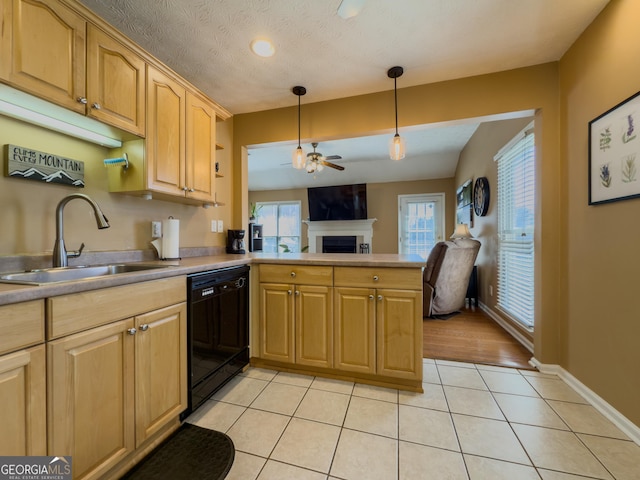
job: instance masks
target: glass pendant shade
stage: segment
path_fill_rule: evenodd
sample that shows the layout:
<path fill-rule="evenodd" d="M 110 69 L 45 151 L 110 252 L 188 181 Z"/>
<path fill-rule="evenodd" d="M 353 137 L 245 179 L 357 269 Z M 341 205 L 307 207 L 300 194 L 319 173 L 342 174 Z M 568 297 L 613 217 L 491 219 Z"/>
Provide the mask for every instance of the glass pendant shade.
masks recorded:
<path fill-rule="evenodd" d="M 405 141 L 397 132 L 389 143 L 389 155 L 392 160 L 400 160 L 404 158 L 406 150 L 405 145 Z"/>
<path fill-rule="evenodd" d="M 293 151 L 292 160 L 292 164 L 293 168 L 298 169 L 302 169 L 305 167 L 306 159 L 306 155 L 301 146 L 300 145 Z"/>

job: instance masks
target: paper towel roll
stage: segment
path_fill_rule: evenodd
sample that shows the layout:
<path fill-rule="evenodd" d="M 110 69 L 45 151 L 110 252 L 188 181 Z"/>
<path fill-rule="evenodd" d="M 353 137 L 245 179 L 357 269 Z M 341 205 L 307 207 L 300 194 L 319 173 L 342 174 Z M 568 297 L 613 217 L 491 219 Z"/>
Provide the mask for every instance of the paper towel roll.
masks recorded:
<path fill-rule="evenodd" d="M 171 218 L 162 221 L 163 236 L 162 239 L 162 255 L 164 259 L 177 259 L 180 257 L 179 252 L 179 220 Z"/>

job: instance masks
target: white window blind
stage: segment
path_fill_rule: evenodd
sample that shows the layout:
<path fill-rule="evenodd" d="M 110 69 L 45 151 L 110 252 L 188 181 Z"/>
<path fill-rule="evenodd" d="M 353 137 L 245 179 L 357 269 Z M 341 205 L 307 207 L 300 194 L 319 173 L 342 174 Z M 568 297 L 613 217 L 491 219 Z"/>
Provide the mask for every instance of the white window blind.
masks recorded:
<path fill-rule="evenodd" d="M 498 175 L 498 255 L 497 306 L 529 329 L 534 327 L 534 237 L 535 215 L 535 154 L 533 125 L 531 124 L 503 148 L 496 156 Z"/>

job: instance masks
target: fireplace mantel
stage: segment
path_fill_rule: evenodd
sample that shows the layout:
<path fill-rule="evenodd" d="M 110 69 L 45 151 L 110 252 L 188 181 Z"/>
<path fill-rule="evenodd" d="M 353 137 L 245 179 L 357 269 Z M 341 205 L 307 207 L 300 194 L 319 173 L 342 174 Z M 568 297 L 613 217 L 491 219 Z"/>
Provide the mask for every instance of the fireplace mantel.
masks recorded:
<path fill-rule="evenodd" d="M 322 251 L 322 237 L 327 236 L 357 236 L 357 244 L 365 243 L 369 245 L 369 252 L 372 252 L 373 223 L 377 221 L 376 217 L 371 219 L 360 220 L 312 221 L 304 220 L 303 222 L 308 225 L 308 237 L 309 253 L 317 253 Z"/>

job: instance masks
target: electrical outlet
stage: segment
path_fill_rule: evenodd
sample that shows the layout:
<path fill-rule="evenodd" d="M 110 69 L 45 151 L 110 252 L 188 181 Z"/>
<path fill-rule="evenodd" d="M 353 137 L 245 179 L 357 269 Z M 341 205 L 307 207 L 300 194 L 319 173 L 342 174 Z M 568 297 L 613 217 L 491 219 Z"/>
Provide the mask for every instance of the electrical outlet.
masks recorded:
<path fill-rule="evenodd" d="M 162 235 L 162 223 L 159 221 L 152 221 L 151 224 L 151 234 L 152 238 L 160 238 Z"/>
<path fill-rule="evenodd" d="M 218 232 L 223 232 L 223 220 L 218 220 L 217 222 L 217 226 Z"/>
<path fill-rule="evenodd" d="M 212 233 L 216 233 L 217 231 L 217 220 L 211 220 L 211 231 Z"/>

